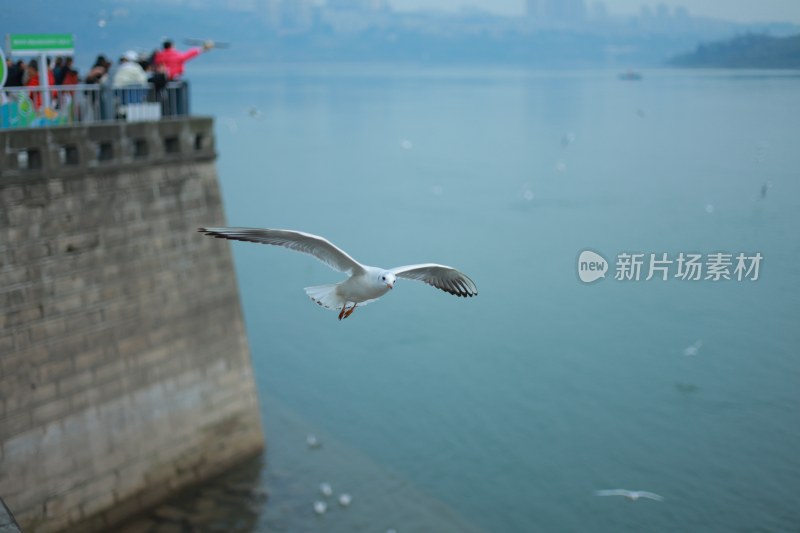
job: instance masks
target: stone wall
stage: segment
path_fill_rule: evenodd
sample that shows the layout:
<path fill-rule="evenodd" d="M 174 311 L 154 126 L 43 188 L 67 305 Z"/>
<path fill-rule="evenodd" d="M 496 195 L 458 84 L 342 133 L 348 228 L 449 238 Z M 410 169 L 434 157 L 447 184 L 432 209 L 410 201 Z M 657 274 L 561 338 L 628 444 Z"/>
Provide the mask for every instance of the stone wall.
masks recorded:
<path fill-rule="evenodd" d="M 183 486 L 210 476 L 263 449 L 263 436 L 231 255 L 221 242 L 196 233 L 197 226 L 225 225 L 216 173 L 212 121 L 206 117 L 179 120 L 0 132 L 0 493 L 24 531 L 98 531 L 156 502 Z"/>

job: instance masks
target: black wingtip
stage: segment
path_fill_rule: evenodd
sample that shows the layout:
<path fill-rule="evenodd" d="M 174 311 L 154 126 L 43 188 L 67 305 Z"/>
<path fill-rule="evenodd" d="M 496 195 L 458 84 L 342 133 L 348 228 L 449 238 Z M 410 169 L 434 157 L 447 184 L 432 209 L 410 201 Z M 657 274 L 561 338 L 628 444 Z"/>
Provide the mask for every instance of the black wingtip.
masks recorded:
<path fill-rule="evenodd" d="M 202 233 L 205 235 L 220 239 L 233 240 L 244 240 L 242 239 L 238 239 L 225 235 L 213 230 L 206 228 L 200 227 L 202 228 L 198 228 L 198 232 Z"/>

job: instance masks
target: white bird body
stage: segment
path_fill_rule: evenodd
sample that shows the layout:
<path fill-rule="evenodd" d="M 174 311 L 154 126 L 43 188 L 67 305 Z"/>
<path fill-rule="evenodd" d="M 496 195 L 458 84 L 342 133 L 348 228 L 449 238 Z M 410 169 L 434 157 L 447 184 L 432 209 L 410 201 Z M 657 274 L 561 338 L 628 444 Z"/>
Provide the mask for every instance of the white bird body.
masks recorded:
<path fill-rule="evenodd" d="M 393 287 L 380 279 L 386 275 L 386 270 L 370 266 L 364 266 L 364 271 L 352 275 L 346 280 L 337 285 L 337 295 L 351 302 L 360 303 L 365 303 L 378 298 L 387 293 Z"/>
<path fill-rule="evenodd" d="M 635 501 L 641 498 L 645 498 L 663 502 L 663 497 L 654 493 L 646 491 L 632 491 L 624 489 L 610 489 L 608 490 L 600 490 L 596 491 L 596 495 L 601 496 L 622 496 L 632 501 Z"/>
<path fill-rule="evenodd" d="M 213 237 L 275 245 L 312 255 L 335 270 L 349 274 L 347 279 L 339 283 L 307 287 L 305 291 L 313 301 L 325 308 L 339 311 L 339 319 L 348 318 L 358 304 L 364 305 L 381 297 L 393 288 L 398 277 L 418 280 L 456 296 L 469 297 L 477 295 L 477 287 L 470 278 L 452 267 L 431 263 L 410 265 L 386 269 L 361 264 L 345 252 L 322 237 L 307 233 L 291 230 L 230 227 L 232 228 L 199 228 L 200 232 Z"/>

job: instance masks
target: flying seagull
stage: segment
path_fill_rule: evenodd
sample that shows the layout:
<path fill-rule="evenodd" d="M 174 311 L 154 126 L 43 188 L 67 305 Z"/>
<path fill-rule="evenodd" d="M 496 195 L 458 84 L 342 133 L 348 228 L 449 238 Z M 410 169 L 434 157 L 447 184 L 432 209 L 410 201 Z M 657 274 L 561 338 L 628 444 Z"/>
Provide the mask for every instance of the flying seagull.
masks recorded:
<path fill-rule="evenodd" d="M 183 40 L 186 44 L 194 46 L 208 46 L 208 48 L 217 48 L 224 49 L 230 47 L 230 43 L 205 39 L 188 38 Z"/>
<path fill-rule="evenodd" d="M 459 297 L 471 297 L 477 295 L 477 287 L 469 277 L 452 267 L 431 263 L 410 265 L 387 269 L 363 265 L 323 237 L 293 230 L 247 228 L 235 227 L 217 228 L 199 228 L 200 232 L 213 237 L 281 246 L 312 255 L 336 271 L 349 274 L 349 278 L 340 283 L 315 286 L 305 288 L 306 294 L 317 304 L 330 310 L 339 310 L 339 321 L 350 316 L 358 304 L 364 305 L 377 299 L 392 289 L 398 277 L 417 280 Z"/>
<path fill-rule="evenodd" d="M 632 491 L 624 489 L 612 489 L 608 490 L 600 490 L 596 491 L 596 495 L 601 496 L 622 496 L 627 498 L 632 501 L 636 501 L 640 498 L 646 498 L 658 501 L 663 501 L 663 497 L 655 493 L 644 491 Z"/>

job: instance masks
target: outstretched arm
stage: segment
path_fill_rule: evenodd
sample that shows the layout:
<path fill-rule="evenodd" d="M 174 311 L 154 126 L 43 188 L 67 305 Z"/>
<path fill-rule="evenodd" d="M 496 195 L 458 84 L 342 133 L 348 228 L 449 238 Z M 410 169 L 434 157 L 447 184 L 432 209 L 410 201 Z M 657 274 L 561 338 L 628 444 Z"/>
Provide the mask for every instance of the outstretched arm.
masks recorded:
<path fill-rule="evenodd" d="M 178 53 L 178 57 L 181 62 L 184 63 L 192 59 L 200 54 L 202 50 L 201 48 L 193 48 L 186 51 L 187 52 Z"/>

